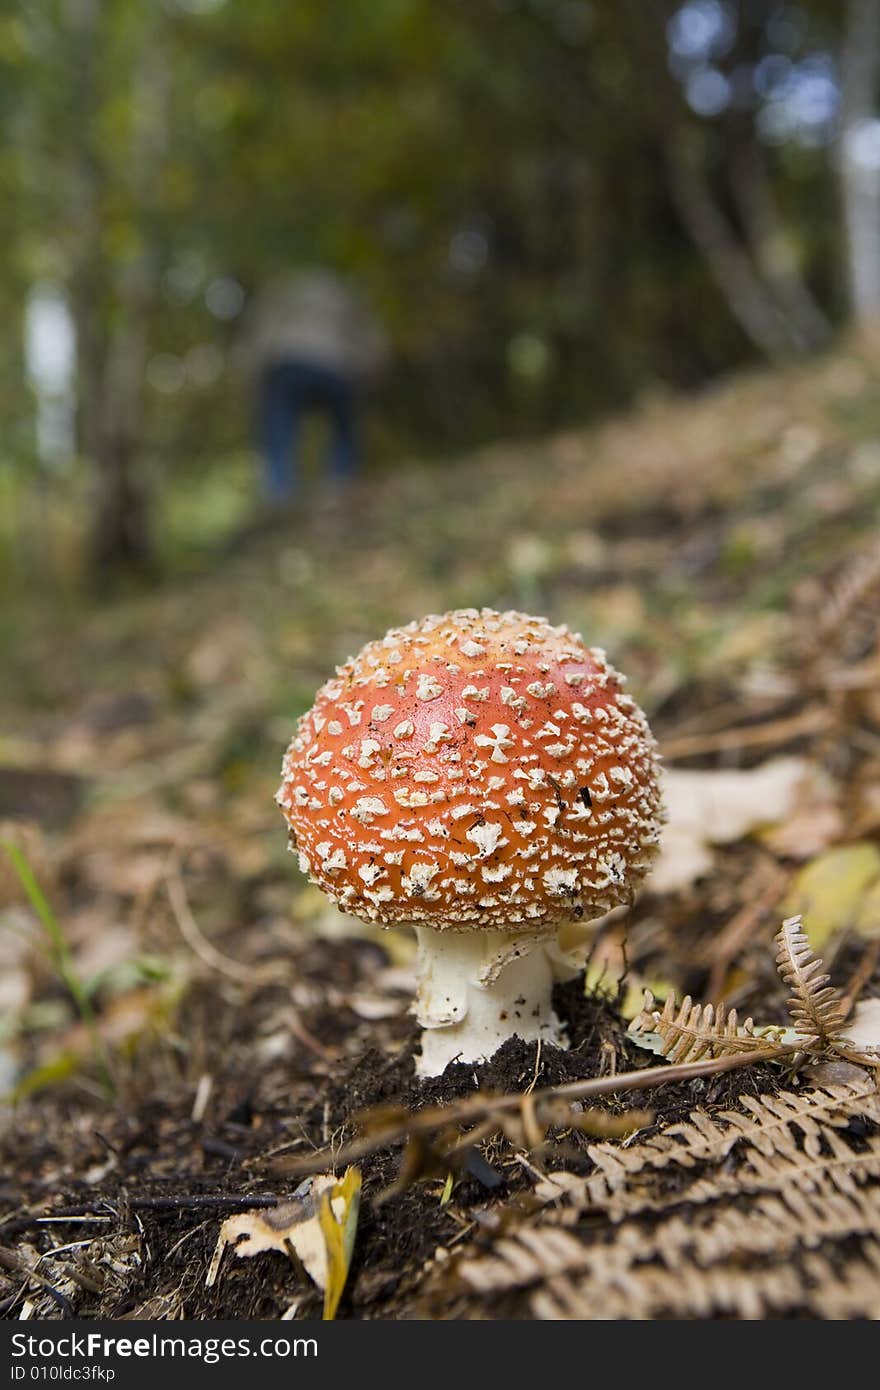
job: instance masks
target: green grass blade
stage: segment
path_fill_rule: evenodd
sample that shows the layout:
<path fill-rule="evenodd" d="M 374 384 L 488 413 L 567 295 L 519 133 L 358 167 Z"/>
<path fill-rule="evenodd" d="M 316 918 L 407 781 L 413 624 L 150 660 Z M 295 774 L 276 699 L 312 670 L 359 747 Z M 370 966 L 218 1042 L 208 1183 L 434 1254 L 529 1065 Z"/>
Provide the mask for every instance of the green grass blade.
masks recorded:
<path fill-rule="evenodd" d="M 70 948 L 60 923 L 43 892 L 25 856 L 17 845 L 3 841 L 0 847 L 5 850 L 26 895 L 43 928 L 47 943 L 47 954 L 54 968 L 72 997 L 83 1023 L 88 1031 L 95 1060 L 100 1070 L 105 1089 L 111 1096 L 115 1089 L 106 1049 L 98 1031 L 96 1018 L 87 991 L 77 973 Z"/>

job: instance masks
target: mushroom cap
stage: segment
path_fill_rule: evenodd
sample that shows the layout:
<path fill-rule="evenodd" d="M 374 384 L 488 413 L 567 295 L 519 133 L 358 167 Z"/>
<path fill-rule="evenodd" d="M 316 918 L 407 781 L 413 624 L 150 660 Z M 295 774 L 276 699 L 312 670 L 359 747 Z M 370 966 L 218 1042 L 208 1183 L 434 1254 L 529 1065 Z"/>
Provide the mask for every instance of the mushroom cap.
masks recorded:
<path fill-rule="evenodd" d="M 599 648 L 586 648 L 578 634 L 521 613 L 469 609 L 423 618 L 368 644 L 319 690 L 313 708 L 302 717 L 284 759 L 278 800 L 305 873 L 347 913 L 386 925 L 411 922 L 452 930 L 484 928 L 541 934 L 572 918 L 592 918 L 631 898 L 656 852 L 661 820 L 657 750 L 645 717 Z"/>

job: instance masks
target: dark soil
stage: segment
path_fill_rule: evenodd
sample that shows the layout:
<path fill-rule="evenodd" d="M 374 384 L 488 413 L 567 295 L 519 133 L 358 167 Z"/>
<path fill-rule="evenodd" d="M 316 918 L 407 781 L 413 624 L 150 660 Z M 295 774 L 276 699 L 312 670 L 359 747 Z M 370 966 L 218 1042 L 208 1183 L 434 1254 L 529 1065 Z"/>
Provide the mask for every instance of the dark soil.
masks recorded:
<path fill-rule="evenodd" d="M 201 1071 L 214 1077 L 210 1099 L 202 1121 L 194 1121 L 192 1069 L 169 1047 L 132 1061 L 116 1103 L 102 1104 L 82 1093 L 20 1106 L 0 1145 L 0 1243 L 42 1251 L 80 1241 L 73 1263 L 53 1254 L 42 1261 L 48 1284 L 38 1308 L 44 1316 L 111 1317 L 274 1318 L 296 1303 L 298 1316 L 320 1316 L 320 1296 L 304 1275 L 279 1253 L 238 1261 L 227 1252 L 215 1287 L 204 1287 L 221 1220 L 231 1212 L 290 1195 L 300 1181 L 284 1171 L 311 1150 L 340 1145 L 358 1132 L 357 1116 L 373 1107 L 400 1106 L 414 1110 L 481 1091 L 509 1093 L 652 1064 L 655 1059 L 632 1044 L 612 1003 L 584 995 L 581 979 L 557 990 L 556 1006 L 569 1029 L 570 1051 L 510 1039 L 485 1066 L 450 1065 L 443 1077 L 422 1083 L 413 1076 L 417 1030 L 404 1012 L 369 1025 L 351 1009 L 319 1003 L 299 1017 L 301 1037 L 286 1040 L 282 1055 L 264 1065 L 256 1062 L 260 1040 L 286 992 L 275 986 L 258 990 L 244 1007 L 207 982 L 191 993 L 178 1026 L 183 1037 L 214 1038 L 211 1052 L 199 1058 Z M 377 1318 L 404 1316 L 424 1266 L 439 1247 L 451 1248 L 498 1203 L 530 1190 L 535 1168 L 589 1171 L 588 1138 L 568 1129 L 549 1138 L 543 1153 L 528 1156 L 499 1134 L 460 1156 L 451 1201 L 440 1202 L 449 1164 L 433 1159 L 430 1148 L 408 1156 L 404 1189 L 385 1195 L 401 1174 L 402 1145 L 378 1151 L 362 1160 L 363 1198 L 353 1265 L 339 1316 Z M 383 952 L 368 942 L 310 942 L 295 967 L 315 986 L 332 969 L 333 987 L 365 988 L 383 963 Z M 730 1102 L 745 1088 L 768 1089 L 769 1076 L 749 1068 L 747 1081 L 740 1073 L 663 1088 L 663 1121 L 679 1119 L 701 1101 Z M 11 1273 L 1 1307 L 4 1317 L 16 1318 L 33 1287 Z M 632 1093 L 598 1102 L 613 1113 L 651 1106 L 650 1093 Z M 67 1219 L 40 1223 L 47 1214 Z"/>

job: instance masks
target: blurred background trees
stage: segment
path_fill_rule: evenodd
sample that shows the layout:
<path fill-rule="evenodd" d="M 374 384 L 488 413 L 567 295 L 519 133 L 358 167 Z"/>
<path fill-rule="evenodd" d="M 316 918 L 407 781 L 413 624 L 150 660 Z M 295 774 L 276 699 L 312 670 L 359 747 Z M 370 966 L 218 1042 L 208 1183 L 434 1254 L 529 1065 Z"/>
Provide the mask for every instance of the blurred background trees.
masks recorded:
<path fill-rule="evenodd" d="M 782 359 L 814 351 L 851 317 L 869 327 L 880 311 L 880 121 L 876 113 L 880 43 L 880 0 L 839 3 L 736 0 L 603 4 L 595 0 L 299 0 L 295 6 L 260 0 L 23 0 L 0 16 L 0 219 L 4 247 L 0 291 L 7 331 L 0 346 L 0 403 L 4 565 L 8 577 L 46 561 L 34 536 L 61 501 L 73 532 L 89 532 L 91 565 L 104 571 L 170 561 L 168 537 L 195 524 L 182 499 L 197 496 L 206 537 L 233 526 L 249 504 L 249 402 L 233 366 L 236 326 L 252 292 L 286 266 L 325 263 L 358 278 L 388 325 L 394 364 L 373 403 L 370 426 L 374 467 L 394 467 L 413 455 L 436 458 L 492 438 L 532 433 L 584 420 L 652 388 L 698 385 L 750 358 Z"/>

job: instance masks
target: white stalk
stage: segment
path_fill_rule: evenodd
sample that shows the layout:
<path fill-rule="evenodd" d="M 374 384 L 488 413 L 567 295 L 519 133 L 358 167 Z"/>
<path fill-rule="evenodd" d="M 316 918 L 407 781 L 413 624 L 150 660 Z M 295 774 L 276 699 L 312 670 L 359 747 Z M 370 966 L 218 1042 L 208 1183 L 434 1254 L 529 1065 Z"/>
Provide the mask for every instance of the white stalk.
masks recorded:
<path fill-rule="evenodd" d="M 440 1075 L 451 1060 L 469 1063 L 488 1060 L 507 1038 L 515 1035 L 526 1041 L 546 1040 L 560 1047 L 568 1046 L 564 1031 L 551 1006 L 552 985 L 559 973 L 554 951 L 556 936 L 542 937 L 481 929 L 464 932 L 416 926 L 418 993 L 414 1011 L 423 1029 L 421 1057 L 416 1062 L 417 1075 L 427 1077 Z"/>

